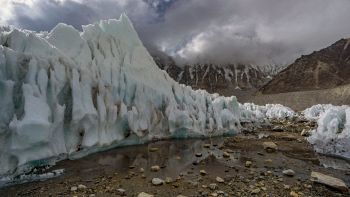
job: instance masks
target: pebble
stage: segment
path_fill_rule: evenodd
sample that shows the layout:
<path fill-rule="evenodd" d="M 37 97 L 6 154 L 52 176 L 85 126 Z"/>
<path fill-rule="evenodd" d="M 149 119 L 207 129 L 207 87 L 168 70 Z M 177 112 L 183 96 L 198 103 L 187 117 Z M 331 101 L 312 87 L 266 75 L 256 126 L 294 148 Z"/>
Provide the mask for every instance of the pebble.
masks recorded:
<path fill-rule="evenodd" d="M 125 189 L 120 188 L 118 189 L 117 190 L 118 194 L 121 195 L 125 195 L 126 191 Z"/>
<path fill-rule="evenodd" d="M 212 190 L 216 190 L 218 188 L 217 184 L 213 183 L 211 184 L 209 184 L 209 188 Z"/>
<path fill-rule="evenodd" d="M 224 179 L 223 179 L 220 177 L 216 177 L 216 181 L 220 183 L 224 183 L 225 182 Z"/>
<path fill-rule="evenodd" d="M 254 189 L 251 191 L 251 194 L 259 194 L 261 190 L 258 188 Z"/>
<path fill-rule="evenodd" d="M 153 178 L 152 180 L 152 184 L 158 186 L 158 185 L 162 185 L 164 182 L 165 181 L 159 178 Z"/>
<path fill-rule="evenodd" d="M 301 133 L 301 136 L 307 137 L 311 135 L 311 131 L 307 129 L 303 129 Z"/>
<path fill-rule="evenodd" d="M 140 168 L 139 172 L 140 171 L 142 173 L 145 171 L 144 168 Z"/>
<path fill-rule="evenodd" d="M 157 165 L 151 167 L 151 171 L 156 172 L 160 170 L 160 167 Z"/>
<path fill-rule="evenodd" d="M 299 197 L 299 196 L 296 192 L 292 191 L 291 190 L 290 195 L 292 197 Z"/>
<path fill-rule="evenodd" d="M 74 187 L 71 187 L 71 191 L 77 191 L 78 188 L 76 186 L 72 186 Z"/>
<path fill-rule="evenodd" d="M 144 192 L 140 192 L 142 193 L 139 193 L 137 197 L 153 197 L 155 196 Z"/>
<path fill-rule="evenodd" d="M 245 163 L 245 167 L 249 167 L 247 168 L 251 167 L 252 163 L 251 161 L 246 161 Z"/>
<path fill-rule="evenodd" d="M 225 149 L 225 152 L 230 153 L 234 153 L 234 151 L 230 149 Z"/>
<path fill-rule="evenodd" d="M 188 196 L 180 195 L 175 196 L 178 197 L 186 197 Z"/>
<path fill-rule="evenodd" d="M 291 169 L 286 169 L 288 170 L 283 170 L 282 173 L 287 176 L 294 176 L 295 174 L 295 172 Z"/>
<path fill-rule="evenodd" d="M 82 190 L 87 188 L 85 185 L 81 184 L 79 184 L 78 187 L 78 189 Z"/>
<path fill-rule="evenodd" d="M 204 144 L 203 147 L 206 148 L 210 148 L 211 145 L 209 144 Z"/>
<path fill-rule="evenodd" d="M 200 170 L 200 175 L 204 175 L 203 176 L 207 174 L 208 173 L 204 170 Z"/>
<path fill-rule="evenodd" d="M 155 147 L 152 147 L 150 148 L 149 149 L 150 152 L 155 152 L 159 150 L 159 149 Z"/>
<path fill-rule="evenodd" d="M 166 183 L 168 184 L 174 181 L 173 180 L 171 177 L 166 177 L 165 180 Z"/>
<path fill-rule="evenodd" d="M 198 157 L 202 157 L 202 153 L 196 153 L 195 156 Z"/>
<path fill-rule="evenodd" d="M 277 150 L 277 145 L 273 142 L 264 142 L 263 145 L 264 149 L 269 153 L 274 152 Z"/>
<path fill-rule="evenodd" d="M 223 157 L 225 158 L 229 158 L 230 156 L 231 155 L 227 152 L 223 152 Z"/>

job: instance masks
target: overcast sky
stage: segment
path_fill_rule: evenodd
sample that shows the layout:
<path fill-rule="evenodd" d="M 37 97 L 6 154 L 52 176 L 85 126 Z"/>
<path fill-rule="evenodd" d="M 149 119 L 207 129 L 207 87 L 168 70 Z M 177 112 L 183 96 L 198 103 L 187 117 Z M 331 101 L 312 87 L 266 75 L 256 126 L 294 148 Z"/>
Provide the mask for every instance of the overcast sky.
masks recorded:
<path fill-rule="evenodd" d="M 118 18 L 122 12 L 126 12 L 133 22 L 144 43 L 156 46 L 170 55 L 183 58 L 187 61 L 207 61 L 215 63 L 228 63 L 275 64 L 289 63 L 302 54 L 306 54 L 325 47 L 342 38 L 350 37 L 350 0 L 0 0 L 0 23 L 38 31 L 44 30 L 49 31 L 59 22 L 70 24 L 81 30 L 81 25 L 95 22 L 101 19 Z"/>

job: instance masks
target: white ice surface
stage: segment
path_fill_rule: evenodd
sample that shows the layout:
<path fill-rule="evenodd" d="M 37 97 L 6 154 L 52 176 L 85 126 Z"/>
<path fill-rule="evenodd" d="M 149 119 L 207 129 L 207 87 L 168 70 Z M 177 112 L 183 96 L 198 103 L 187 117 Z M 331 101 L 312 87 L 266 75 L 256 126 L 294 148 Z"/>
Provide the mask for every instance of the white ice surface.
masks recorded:
<path fill-rule="evenodd" d="M 316 104 L 318 105 L 314 105 L 309 108 L 305 109 L 302 113 L 306 119 L 312 121 L 316 121 L 320 118 L 321 114 L 322 114 L 327 110 L 334 107 L 338 108 L 339 107 L 329 104 Z M 348 107 L 346 106 L 340 106 L 343 107 Z"/>
<path fill-rule="evenodd" d="M 139 39 L 127 16 L 123 15 L 119 20 L 106 20 L 95 24 L 84 26 L 82 33 L 68 25 L 58 24 L 51 32 L 39 33 L 9 28 L 2 28 L 0 34 L 0 176 L 23 172 L 29 168 L 46 163 L 53 159 L 79 156 L 116 146 L 141 143 L 154 139 L 186 137 L 212 136 L 238 132 L 240 115 L 238 103 L 235 97 L 221 97 L 216 94 L 210 94 L 202 90 L 194 91 L 189 87 L 179 84 L 158 68 Z"/>
<path fill-rule="evenodd" d="M 263 106 L 252 104 L 254 103 L 246 103 L 242 104 L 239 104 L 240 111 L 241 115 L 241 118 L 240 118 L 242 122 L 249 122 L 253 121 L 258 122 L 263 122 L 267 119 L 286 119 L 294 117 L 296 114 L 293 110 L 288 107 L 278 104 L 267 104 Z"/>
<path fill-rule="evenodd" d="M 308 117 L 319 117 L 317 121 L 318 126 L 316 130 L 312 131 L 311 137 L 306 138 L 313 146 L 316 151 L 321 153 L 341 156 L 343 157 L 350 158 L 350 106 L 345 106 L 317 105 L 308 109 L 304 111 L 305 115 L 308 114 L 312 114 Z M 316 113 L 308 113 L 313 110 Z"/>

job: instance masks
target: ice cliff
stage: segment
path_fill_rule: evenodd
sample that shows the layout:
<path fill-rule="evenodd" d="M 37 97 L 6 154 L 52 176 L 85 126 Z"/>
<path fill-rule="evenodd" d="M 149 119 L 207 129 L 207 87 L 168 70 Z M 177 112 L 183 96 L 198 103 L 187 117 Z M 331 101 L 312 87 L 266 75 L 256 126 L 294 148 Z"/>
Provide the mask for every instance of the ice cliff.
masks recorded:
<path fill-rule="evenodd" d="M 144 47 L 126 15 L 122 15 L 119 20 L 105 20 L 95 24 L 84 26 L 81 33 L 69 25 L 59 24 L 50 32 L 34 32 L 12 28 L 0 28 L 0 177 L 25 171 L 31 167 L 43 164 L 51 160 L 80 156 L 115 146 L 143 143 L 150 140 L 157 139 L 183 137 L 212 136 L 237 132 L 239 128 L 239 106 L 235 97 L 223 97 L 200 90 L 194 91 L 189 87 L 179 84 L 158 68 Z"/>

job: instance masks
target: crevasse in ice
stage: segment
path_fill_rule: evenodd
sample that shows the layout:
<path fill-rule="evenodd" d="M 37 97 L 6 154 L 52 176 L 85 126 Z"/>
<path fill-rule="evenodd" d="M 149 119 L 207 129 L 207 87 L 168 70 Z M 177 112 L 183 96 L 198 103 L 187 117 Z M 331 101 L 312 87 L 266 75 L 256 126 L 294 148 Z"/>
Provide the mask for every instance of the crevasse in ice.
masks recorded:
<path fill-rule="evenodd" d="M 0 176 L 23 172 L 26 168 L 38 165 L 46 160 L 79 156 L 116 146 L 141 143 L 154 139 L 182 137 L 213 136 L 238 131 L 240 114 L 236 97 L 223 97 L 200 90 L 194 91 L 189 87 L 177 83 L 156 66 L 152 58 L 144 47 L 126 15 L 122 15 L 119 20 L 105 20 L 95 24 L 83 26 L 83 31 L 79 32 L 71 26 L 59 24 L 50 32 L 39 33 L 11 28 L 0 28 Z"/>

